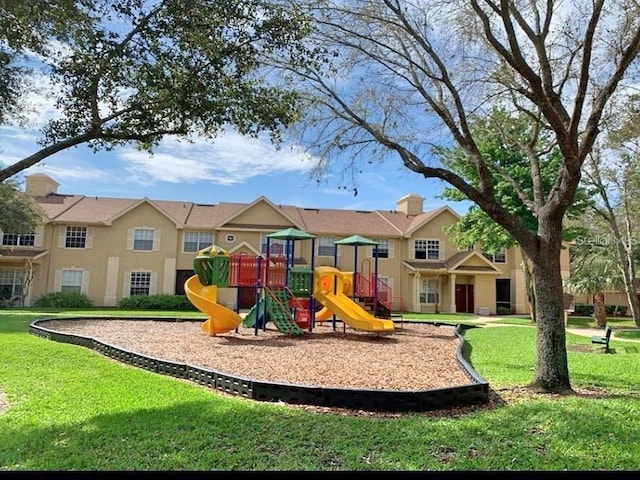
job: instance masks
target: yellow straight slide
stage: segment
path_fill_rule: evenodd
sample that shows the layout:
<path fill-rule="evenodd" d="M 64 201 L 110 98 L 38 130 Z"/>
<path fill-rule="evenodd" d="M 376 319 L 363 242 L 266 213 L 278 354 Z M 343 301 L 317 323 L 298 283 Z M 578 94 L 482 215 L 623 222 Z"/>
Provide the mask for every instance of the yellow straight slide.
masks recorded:
<path fill-rule="evenodd" d="M 217 303 L 217 285 L 203 286 L 196 274 L 187 280 L 184 285 L 185 294 L 191 303 L 200 311 L 209 317 L 201 326 L 202 331 L 211 336 L 221 333 L 225 333 L 235 329 L 239 326 L 242 320 L 239 314 Z"/>
<path fill-rule="evenodd" d="M 389 332 L 394 331 L 394 326 L 393 321 L 376 318 L 351 299 L 342 293 L 335 294 L 330 292 L 325 292 L 317 291 L 313 293 L 314 297 L 330 310 L 347 325 L 355 329 L 367 331 L 380 332 Z"/>

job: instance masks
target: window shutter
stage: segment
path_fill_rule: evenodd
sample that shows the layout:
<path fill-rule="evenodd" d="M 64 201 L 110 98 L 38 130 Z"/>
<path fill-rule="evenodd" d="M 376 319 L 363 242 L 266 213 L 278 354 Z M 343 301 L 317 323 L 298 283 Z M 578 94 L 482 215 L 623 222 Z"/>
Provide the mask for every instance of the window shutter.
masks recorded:
<path fill-rule="evenodd" d="M 394 240 L 390 239 L 388 241 L 388 257 L 389 259 L 394 258 Z"/>
<path fill-rule="evenodd" d="M 124 272 L 123 283 L 123 287 L 122 296 L 125 297 L 129 297 L 130 295 L 131 281 L 131 272 Z"/>
<path fill-rule="evenodd" d="M 149 295 L 155 295 L 157 292 L 157 279 L 158 275 L 157 272 L 151 272 L 150 278 Z"/>
<path fill-rule="evenodd" d="M 40 226 L 38 227 L 37 227 L 35 231 L 34 242 L 34 246 L 37 247 L 41 247 L 43 243 L 43 237 L 44 227 Z"/>
<path fill-rule="evenodd" d="M 87 270 L 83 270 L 82 273 L 81 289 L 81 293 L 88 295 L 89 281 L 89 276 L 90 272 Z"/>
<path fill-rule="evenodd" d="M 58 247 L 60 248 L 64 248 L 65 246 L 66 232 L 66 226 L 59 226 L 58 235 Z"/>
<path fill-rule="evenodd" d="M 159 251 L 160 247 L 160 230 L 156 229 L 154 229 L 154 232 L 153 249 L 151 250 L 155 251 Z"/>
<path fill-rule="evenodd" d="M 415 259 L 415 240 L 412 240 L 409 242 L 410 246 L 408 254 L 408 258 L 411 259 Z"/>
<path fill-rule="evenodd" d="M 62 271 L 58 269 L 59 270 L 55 270 L 54 277 L 54 291 L 58 292 L 61 288 L 61 281 Z"/>
<path fill-rule="evenodd" d="M 127 234 L 127 250 L 133 250 L 134 242 L 134 229 L 128 229 Z"/>
<path fill-rule="evenodd" d="M 93 245 L 94 228 L 92 227 L 87 227 L 86 231 L 86 235 L 85 248 L 87 249 L 91 249 Z"/>

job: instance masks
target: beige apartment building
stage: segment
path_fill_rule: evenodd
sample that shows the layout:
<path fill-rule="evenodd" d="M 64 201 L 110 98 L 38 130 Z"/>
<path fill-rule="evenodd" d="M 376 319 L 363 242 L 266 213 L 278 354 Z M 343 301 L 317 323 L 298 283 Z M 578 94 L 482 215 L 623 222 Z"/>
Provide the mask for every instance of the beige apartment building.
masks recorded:
<path fill-rule="evenodd" d="M 290 227 L 305 231 L 315 236 L 313 253 L 311 240 L 295 241 L 293 254 L 298 265 L 315 266 L 330 265 L 346 272 L 372 273 L 377 266 L 378 275 L 391 287 L 394 308 L 417 312 L 466 312 L 496 314 L 498 305 L 515 313 L 528 313 L 519 249 L 513 248 L 489 256 L 478 250 L 459 251 L 443 231 L 443 227 L 456 222 L 460 216 L 447 206 L 424 211 L 422 196 L 409 194 L 399 199 L 386 210 L 361 211 L 357 210 L 303 208 L 291 205 L 276 205 L 263 195 L 249 204 L 228 202 L 202 204 L 189 202 L 95 197 L 78 194 L 58 193 L 58 182 L 44 174 L 26 176 L 25 189 L 44 211 L 45 223 L 31 235 L 18 235 L 3 231 L 0 249 L 0 301 L 22 296 L 27 306 L 42 294 L 57 291 L 83 292 L 98 306 L 116 306 L 121 298 L 137 294 L 184 294 L 184 281 L 193 274 L 193 261 L 198 251 L 213 243 L 233 254 L 261 255 L 266 252 L 267 235 Z M 220 289 L 218 301 L 231 308 L 244 309 L 253 306 L 255 291 L 250 287 Z M 378 258 L 374 260 L 372 246 L 338 245 L 336 258 L 334 242 L 356 234 L 378 242 Z M 281 253 L 285 247 L 285 242 L 271 239 L 270 253 Z M 562 252 L 563 277 L 569 274 L 568 249 Z"/>

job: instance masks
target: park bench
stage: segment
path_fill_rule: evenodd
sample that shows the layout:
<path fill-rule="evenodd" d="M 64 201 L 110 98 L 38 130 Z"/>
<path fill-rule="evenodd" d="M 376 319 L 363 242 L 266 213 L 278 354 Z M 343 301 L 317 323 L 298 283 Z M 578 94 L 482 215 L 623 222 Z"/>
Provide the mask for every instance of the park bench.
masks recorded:
<path fill-rule="evenodd" d="M 604 336 L 596 335 L 591 337 L 591 343 L 596 344 L 600 344 L 604 345 L 605 352 L 608 353 L 609 351 L 609 343 L 612 331 L 611 327 L 606 324 Z"/>

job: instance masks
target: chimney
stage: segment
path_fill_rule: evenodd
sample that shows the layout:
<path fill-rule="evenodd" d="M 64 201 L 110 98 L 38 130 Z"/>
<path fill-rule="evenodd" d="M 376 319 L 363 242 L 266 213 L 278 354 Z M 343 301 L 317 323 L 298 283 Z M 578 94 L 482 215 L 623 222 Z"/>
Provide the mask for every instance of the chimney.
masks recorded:
<path fill-rule="evenodd" d="M 396 201 L 397 210 L 407 215 L 414 216 L 423 213 L 423 204 L 424 198 L 416 194 L 409 194 Z"/>
<path fill-rule="evenodd" d="M 25 192 L 33 196 L 44 196 L 57 193 L 57 188 L 60 184 L 44 173 L 36 173 L 31 175 L 25 176 L 26 181 Z"/>

